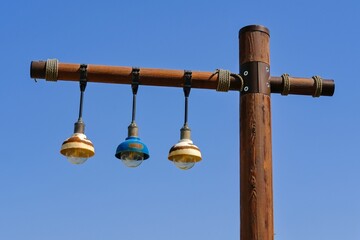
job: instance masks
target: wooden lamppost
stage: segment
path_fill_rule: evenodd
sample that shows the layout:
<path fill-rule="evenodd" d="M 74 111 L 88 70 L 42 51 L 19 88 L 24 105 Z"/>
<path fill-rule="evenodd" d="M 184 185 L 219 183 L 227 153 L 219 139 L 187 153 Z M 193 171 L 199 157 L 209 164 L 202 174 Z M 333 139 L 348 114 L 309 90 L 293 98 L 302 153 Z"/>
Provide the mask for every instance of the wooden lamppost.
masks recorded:
<path fill-rule="evenodd" d="M 335 87 L 334 81 L 323 79 L 317 76 L 306 78 L 291 77 L 285 73 L 280 77 L 270 77 L 270 69 L 269 30 L 265 27 L 257 25 L 243 27 L 239 33 L 240 57 L 240 74 L 234 74 L 219 71 L 211 72 L 192 72 L 191 79 L 191 87 L 196 88 L 224 90 L 225 85 L 225 91 L 232 90 L 240 92 L 240 240 L 274 240 L 273 208 L 272 167 L 271 106 L 270 93 L 309 95 L 315 97 L 333 95 Z M 80 81 L 81 69 L 81 64 L 62 63 L 53 60 L 49 61 L 35 61 L 31 62 L 30 74 L 32 78 L 53 81 L 61 80 L 68 81 Z M 87 82 L 122 84 L 131 84 L 133 67 L 87 65 Z M 140 85 L 179 87 L 184 87 L 184 71 L 146 68 L 140 68 Z"/>

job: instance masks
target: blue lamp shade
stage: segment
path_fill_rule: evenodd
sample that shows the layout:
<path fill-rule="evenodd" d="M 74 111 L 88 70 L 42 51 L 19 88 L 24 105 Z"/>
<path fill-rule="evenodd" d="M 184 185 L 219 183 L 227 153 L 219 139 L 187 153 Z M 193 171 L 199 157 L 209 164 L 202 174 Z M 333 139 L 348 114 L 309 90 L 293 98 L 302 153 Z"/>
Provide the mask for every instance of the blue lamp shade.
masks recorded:
<path fill-rule="evenodd" d="M 125 165 L 129 167 L 135 167 L 139 166 L 142 162 L 144 160 L 148 159 L 149 157 L 149 151 L 147 147 L 140 139 L 140 138 L 133 136 L 131 136 L 126 138 L 124 142 L 123 142 L 117 147 L 115 156 L 119 159 L 122 160 Z"/>

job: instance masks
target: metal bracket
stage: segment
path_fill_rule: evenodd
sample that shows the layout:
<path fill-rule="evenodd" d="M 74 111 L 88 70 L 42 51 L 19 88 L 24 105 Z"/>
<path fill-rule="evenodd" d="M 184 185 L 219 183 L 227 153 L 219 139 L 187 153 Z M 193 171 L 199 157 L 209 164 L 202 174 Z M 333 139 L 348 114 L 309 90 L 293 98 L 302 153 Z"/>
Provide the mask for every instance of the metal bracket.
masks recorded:
<path fill-rule="evenodd" d="M 271 91 L 270 86 L 270 67 L 268 64 L 261 62 L 249 62 L 241 65 L 241 76 L 243 77 L 244 83 L 244 87 L 242 93 L 241 91 L 242 94 L 253 93 L 262 93 L 268 95 L 270 95 Z"/>
<path fill-rule="evenodd" d="M 188 70 L 185 70 L 184 73 L 184 84 L 183 88 L 185 97 L 188 97 L 190 93 L 192 80 L 192 72 Z"/>
<path fill-rule="evenodd" d="M 132 73 L 132 83 L 131 85 L 133 94 L 136 95 L 138 90 L 140 75 L 139 77 L 140 73 L 140 68 L 134 67 L 132 69 L 131 75 Z"/>

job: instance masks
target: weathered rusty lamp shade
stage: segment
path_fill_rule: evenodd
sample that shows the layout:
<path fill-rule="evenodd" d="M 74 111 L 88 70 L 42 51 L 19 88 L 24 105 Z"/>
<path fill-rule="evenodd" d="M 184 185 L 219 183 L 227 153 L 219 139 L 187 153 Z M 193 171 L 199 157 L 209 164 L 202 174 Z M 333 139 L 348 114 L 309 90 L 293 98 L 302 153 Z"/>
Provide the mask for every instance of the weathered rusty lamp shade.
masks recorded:
<path fill-rule="evenodd" d="M 128 167 L 133 168 L 137 167 L 145 160 L 149 158 L 149 151 L 147 147 L 141 140 L 138 136 L 138 128 L 135 122 L 136 104 L 136 95 L 138 90 L 139 82 L 139 75 L 140 69 L 134 67 L 132 70 L 132 86 L 131 84 L 133 96 L 132 109 L 132 120 L 128 128 L 128 136 L 125 141 L 119 144 L 116 150 L 115 157 L 119 159 Z"/>
<path fill-rule="evenodd" d="M 135 123 L 133 122 L 129 125 L 128 130 L 128 136 L 125 140 L 125 141 L 119 144 L 116 150 L 115 157 L 119 159 L 128 167 L 134 168 L 138 166 L 145 160 L 149 158 L 149 151 L 147 147 L 141 140 L 138 136 L 138 129 Z"/>
<path fill-rule="evenodd" d="M 74 164 L 83 164 L 87 159 L 95 155 L 94 147 L 92 143 L 86 136 L 84 133 L 84 125 L 83 123 L 79 121 L 75 123 L 75 130 L 73 135 L 69 138 L 64 141 L 61 147 L 60 153 L 65 156 L 68 160 L 70 162 Z"/>
<path fill-rule="evenodd" d="M 168 159 L 174 163 L 179 169 L 186 170 L 191 169 L 195 164 L 196 163 L 202 160 L 202 158 L 200 150 L 196 145 L 194 145 L 190 137 L 191 132 L 190 128 L 186 125 L 181 129 L 181 134 L 180 141 L 173 146 L 171 148 L 169 152 Z"/>

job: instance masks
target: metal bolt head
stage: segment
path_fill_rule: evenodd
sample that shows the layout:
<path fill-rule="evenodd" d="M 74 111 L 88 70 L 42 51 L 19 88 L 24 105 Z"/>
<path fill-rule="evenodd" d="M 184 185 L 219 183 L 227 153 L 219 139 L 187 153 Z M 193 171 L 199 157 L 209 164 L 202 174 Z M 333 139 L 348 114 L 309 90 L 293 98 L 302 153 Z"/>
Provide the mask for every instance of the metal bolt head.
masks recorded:
<path fill-rule="evenodd" d="M 248 75 L 248 71 L 244 71 L 244 76 L 247 76 Z"/>
<path fill-rule="evenodd" d="M 249 89 L 249 87 L 247 86 L 246 87 L 245 85 L 244 90 L 246 93 Z"/>

